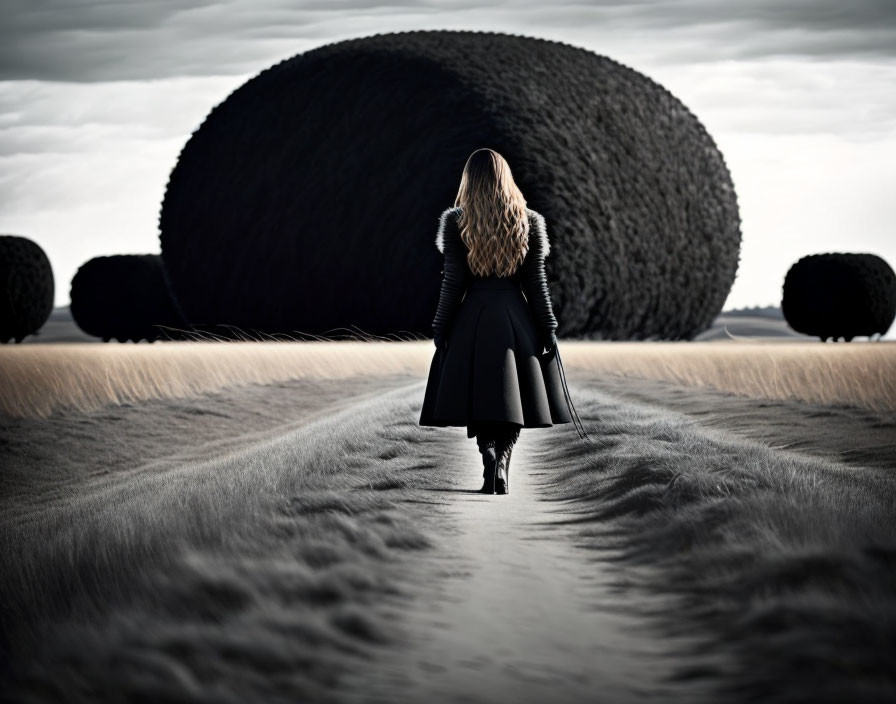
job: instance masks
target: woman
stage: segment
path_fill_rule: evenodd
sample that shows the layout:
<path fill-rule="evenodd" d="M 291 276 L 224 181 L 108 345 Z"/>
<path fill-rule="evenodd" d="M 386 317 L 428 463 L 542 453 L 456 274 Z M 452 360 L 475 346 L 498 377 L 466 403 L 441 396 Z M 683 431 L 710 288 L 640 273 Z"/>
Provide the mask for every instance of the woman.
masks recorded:
<path fill-rule="evenodd" d="M 575 411 L 569 399 L 557 348 L 556 321 L 553 312 L 543 264 L 550 248 L 543 216 L 527 207 L 525 199 L 513 179 L 508 163 L 492 149 L 478 149 L 471 154 L 465 165 L 454 206 L 442 212 L 435 244 L 444 255 L 440 300 L 433 324 L 436 351 L 430 369 L 419 422 L 423 426 L 467 426 L 467 438 L 475 437 L 484 465 L 482 493 L 508 494 L 510 454 L 522 428 L 539 428 L 572 422 Z"/>

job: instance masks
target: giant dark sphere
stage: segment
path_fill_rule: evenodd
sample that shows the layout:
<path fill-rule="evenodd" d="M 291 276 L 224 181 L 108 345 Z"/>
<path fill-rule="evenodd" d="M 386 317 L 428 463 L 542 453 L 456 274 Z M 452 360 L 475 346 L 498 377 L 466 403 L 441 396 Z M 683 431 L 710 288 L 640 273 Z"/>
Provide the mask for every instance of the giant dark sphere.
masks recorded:
<path fill-rule="evenodd" d="M 38 244 L 27 238 L 13 235 L 0 235 L 0 342 L 6 343 L 11 340 L 21 342 L 26 336 L 37 332 L 47 320 L 53 309 L 55 286 L 52 268 L 46 253 Z"/>
<path fill-rule="evenodd" d="M 665 88 L 631 68 L 582 48 L 543 39 L 475 31 L 410 31 L 342 41 L 287 59 L 255 76 L 215 107 L 186 143 L 171 174 L 160 212 L 161 249 L 176 294 L 192 324 L 205 328 L 227 323 L 247 331 L 335 334 L 349 328 L 375 334 L 429 336 L 439 294 L 441 257 L 434 245 L 439 213 L 454 202 L 465 160 L 477 148 L 488 147 L 505 156 L 530 207 L 545 215 L 552 246 L 546 265 L 560 336 L 686 339 L 707 328 L 724 303 L 736 273 L 741 235 L 736 195 L 722 155 L 698 119 Z"/>
<path fill-rule="evenodd" d="M 70 295 L 71 300 L 70 311 L 75 322 L 85 333 L 99 337 L 106 341 L 116 339 L 120 342 L 146 340 L 150 342 L 160 339 L 183 339 L 192 333 L 183 319 L 173 298 L 160 255 L 155 254 L 117 255 L 94 257 L 81 266 L 72 279 Z"/>
<path fill-rule="evenodd" d="M 826 340 L 841 338 L 850 341 L 855 337 L 886 333 L 896 317 L 896 274 L 885 260 L 876 255 L 867 253 L 825 253 L 805 256 L 798 261 L 787 272 L 783 286 L 782 311 L 787 322 L 794 330 Z"/>

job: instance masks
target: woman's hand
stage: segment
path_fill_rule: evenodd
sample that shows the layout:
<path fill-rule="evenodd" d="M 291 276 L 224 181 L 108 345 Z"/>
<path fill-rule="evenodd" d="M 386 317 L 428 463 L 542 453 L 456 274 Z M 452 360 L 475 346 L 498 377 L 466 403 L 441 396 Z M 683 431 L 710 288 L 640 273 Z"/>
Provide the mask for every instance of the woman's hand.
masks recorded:
<path fill-rule="evenodd" d="M 555 333 L 552 329 L 550 332 L 542 336 L 541 345 L 546 350 L 545 354 L 550 354 L 556 348 L 557 342 L 557 338 Z"/>
<path fill-rule="evenodd" d="M 447 349 L 447 339 L 439 334 L 434 337 L 434 343 L 436 348 L 442 350 Z"/>

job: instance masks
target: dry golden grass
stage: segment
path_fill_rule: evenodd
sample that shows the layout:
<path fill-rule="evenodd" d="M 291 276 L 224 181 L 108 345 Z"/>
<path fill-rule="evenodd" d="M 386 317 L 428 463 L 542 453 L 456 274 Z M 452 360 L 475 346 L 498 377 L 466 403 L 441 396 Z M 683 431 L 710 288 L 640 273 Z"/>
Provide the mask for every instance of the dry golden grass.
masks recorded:
<path fill-rule="evenodd" d="M 431 354 L 423 343 L 365 342 L 267 342 L 170 342 L 151 344 L 110 344 L 82 343 L 0 347 L 0 411 L 13 416 L 47 416 L 56 408 L 68 406 L 87 411 L 109 404 L 160 398 L 188 397 L 242 384 L 265 383 L 304 378 L 329 379 L 361 375 L 424 374 Z"/>
<path fill-rule="evenodd" d="M 425 378 L 435 349 L 429 341 L 171 342 L 150 345 L 75 343 L 0 347 L 0 411 L 8 415 L 45 417 L 57 408 L 69 406 L 87 411 L 109 404 L 169 397 L 187 397 L 241 384 L 268 383 L 300 378 L 332 379 L 363 375 L 405 374 Z M 599 342 L 561 341 L 560 348 L 566 371 L 598 377 L 606 374 L 664 380 L 760 398 L 782 399 L 791 398 L 822 403 L 846 403 L 878 410 L 896 410 L 896 345 L 889 343 L 826 344 L 810 342 Z"/>
<path fill-rule="evenodd" d="M 710 388 L 756 398 L 775 399 L 795 399 L 825 404 L 845 403 L 880 411 L 896 410 L 896 344 L 887 342 L 862 343 L 778 342 L 674 342 L 642 343 L 620 342 L 594 343 L 560 342 L 563 368 L 596 376 L 609 374 L 669 381 L 685 385 Z"/>

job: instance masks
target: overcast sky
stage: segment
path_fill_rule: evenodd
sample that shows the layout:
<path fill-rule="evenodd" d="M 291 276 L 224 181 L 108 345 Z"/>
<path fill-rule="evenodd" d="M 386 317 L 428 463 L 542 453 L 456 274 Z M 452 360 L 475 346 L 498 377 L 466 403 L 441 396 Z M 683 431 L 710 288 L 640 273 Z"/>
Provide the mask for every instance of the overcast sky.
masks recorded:
<path fill-rule="evenodd" d="M 0 233 L 27 236 L 42 245 L 54 267 L 57 306 L 68 303 L 71 276 L 86 259 L 103 254 L 159 252 L 158 213 L 167 178 L 186 140 L 212 107 L 259 71 L 285 58 L 331 42 L 378 33 L 422 29 L 463 29 L 496 31 L 559 40 L 608 56 L 662 83 L 700 119 L 722 151 L 733 178 L 741 210 L 743 239 L 739 272 L 725 308 L 779 304 L 783 277 L 791 264 L 805 254 L 832 251 L 872 252 L 896 266 L 896 4 L 891 0 L 641 0 L 633 2 L 506 2 L 498 6 L 442 0 L 381 4 L 356 0 L 282 1 L 278 0 L 182 1 L 0 0 Z"/>

